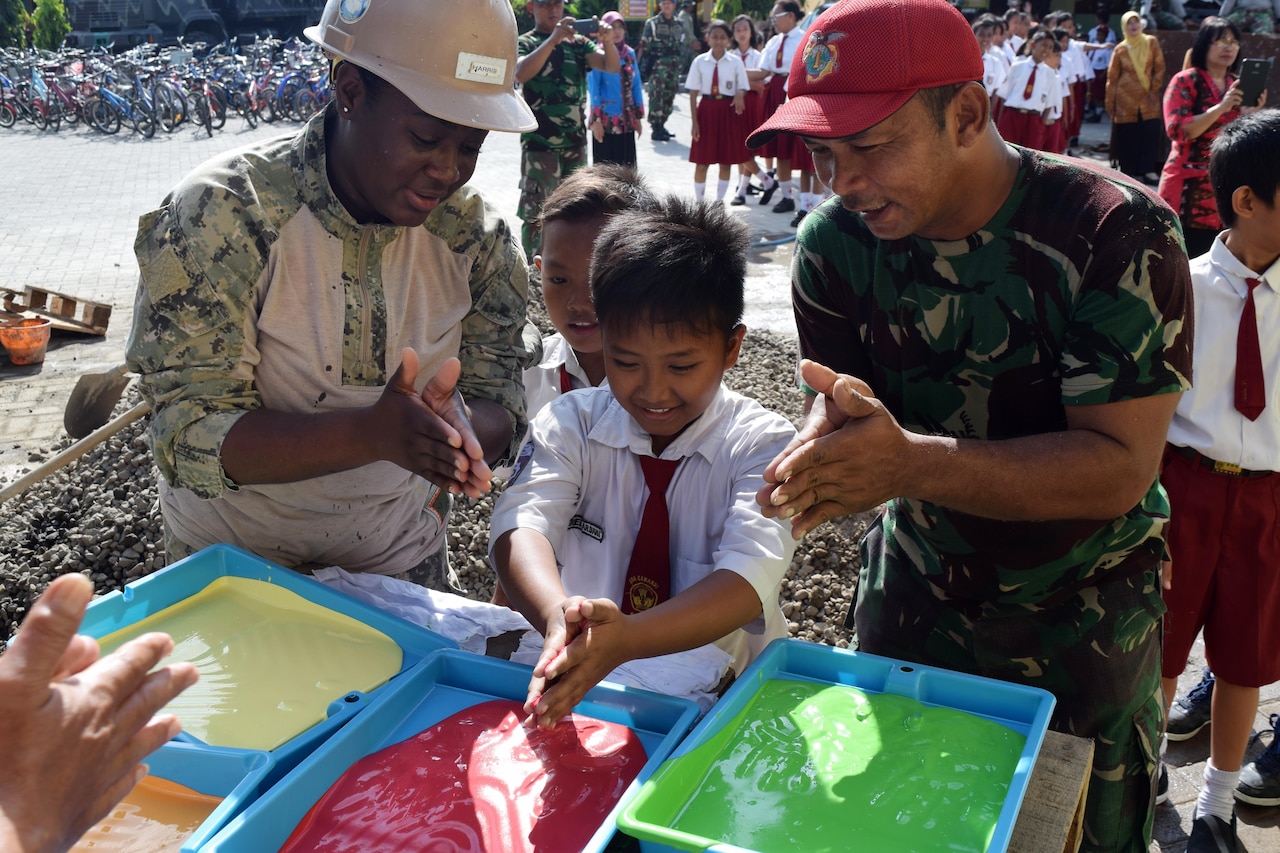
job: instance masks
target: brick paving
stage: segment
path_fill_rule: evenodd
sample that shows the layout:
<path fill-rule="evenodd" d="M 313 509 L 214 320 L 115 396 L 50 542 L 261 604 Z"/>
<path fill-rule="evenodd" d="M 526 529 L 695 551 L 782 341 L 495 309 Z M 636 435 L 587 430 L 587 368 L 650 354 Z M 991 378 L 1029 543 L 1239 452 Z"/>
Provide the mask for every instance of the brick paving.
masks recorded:
<path fill-rule="evenodd" d="M 158 203 L 175 182 L 197 164 L 228 149 L 295 129 L 296 125 L 264 125 L 249 131 L 240 119 L 231 116 L 226 127 L 211 138 L 186 126 L 148 141 L 125 133 L 111 138 L 79 129 L 50 134 L 20 127 L 0 132 L 0 276 L 0 286 L 20 291 L 30 285 L 114 306 L 108 333 L 102 338 L 55 331 L 44 365 L 17 368 L 0 354 L 0 483 L 7 482 L 48 454 L 46 448 L 62 436 L 62 413 L 71 390 L 80 374 L 107 371 L 121 362 L 131 319 L 136 276 L 132 245 L 138 217 Z M 1163 853 L 1183 853 L 1209 746 L 1207 730 L 1192 740 L 1170 746 L 1171 800 L 1157 811 L 1156 840 Z M 786 301 L 791 249 L 783 245 L 753 252 L 748 289 L 748 326 L 794 331 Z M 689 118 L 679 105 L 669 124 L 677 141 L 658 144 L 643 136 L 639 141 L 639 161 L 646 178 L 655 190 L 689 192 L 693 169 L 687 161 Z M 493 133 L 486 143 L 473 184 L 514 224 L 520 149 L 515 135 Z M 1247 853 L 1280 853 L 1280 809 L 1240 808 L 1241 850 Z M 756 239 L 763 242 L 787 236 L 789 216 L 776 215 L 749 199 L 749 205 L 729 209 L 749 221 Z M 1280 684 L 1265 689 L 1255 728 L 1264 727 L 1268 714 L 1280 712 Z M 1106 123 L 1085 126 L 1082 141 L 1085 145 L 1107 140 Z M 1182 680 L 1184 689 L 1198 681 L 1203 652 L 1197 647 L 1196 656 Z"/>

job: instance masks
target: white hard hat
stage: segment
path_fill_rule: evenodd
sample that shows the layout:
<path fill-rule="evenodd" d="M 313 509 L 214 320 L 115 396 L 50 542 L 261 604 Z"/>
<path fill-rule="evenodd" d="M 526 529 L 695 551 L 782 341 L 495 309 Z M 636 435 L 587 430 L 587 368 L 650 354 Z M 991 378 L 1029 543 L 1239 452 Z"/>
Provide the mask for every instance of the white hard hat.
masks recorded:
<path fill-rule="evenodd" d="M 305 29 L 305 35 L 328 51 L 385 79 L 429 115 L 461 125 L 495 131 L 530 131 L 538 126 L 532 111 L 514 89 L 517 25 L 508 0 L 327 0 L 320 24 Z"/>

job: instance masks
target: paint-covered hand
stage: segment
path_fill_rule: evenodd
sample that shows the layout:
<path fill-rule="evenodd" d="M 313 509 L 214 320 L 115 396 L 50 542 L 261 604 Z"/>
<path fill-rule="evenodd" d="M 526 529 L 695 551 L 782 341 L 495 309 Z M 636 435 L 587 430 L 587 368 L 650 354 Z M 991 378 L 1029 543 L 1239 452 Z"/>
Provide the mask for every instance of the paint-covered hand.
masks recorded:
<path fill-rule="evenodd" d="M 801 371 L 805 383 L 819 394 L 797 435 L 764 471 L 765 486 L 755 495 L 765 517 L 792 518 L 792 535 L 797 539 L 827 520 L 875 507 L 898 494 L 895 476 L 911 449 L 911 438 L 862 380 L 835 372 L 815 362 L 802 360 Z"/>
<path fill-rule="evenodd" d="M 85 577 L 74 574 L 57 578 L 34 605 L 15 639 L 0 659 L 0 755 L 4 756 L 4 772 L 0 774 L 0 850 L 25 852 L 66 850 L 125 795 L 147 772 L 139 762 L 181 731 L 178 719 L 156 713 L 198 678 L 193 665 L 179 662 L 150 672 L 174 647 L 168 635 L 153 633 L 136 638 L 103 658 L 94 639 L 75 634 L 94 590 Z"/>
<path fill-rule="evenodd" d="M 550 729 L 584 698 L 586 693 L 617 667 L 628 660 L 627 619 L 616 603 L 607 599 L 588 599 L 575 596 L 565 600 L 562 610 L 563 627 L 549 625 L 543 652 L 534 671 L 534 678 L 543 680 L 535 694 L 532 681 L 529 699 L 525 707 L 531 718 L 526 722 Z"/>
<path fill-rule="evenodd" d="M 484 459 L 484 452 L 472 426 L 467 408 L 456 388 L 461 369 L 459 359 L 449 358 L 419 393 L 414 387 L 420 364 L 413 348 L 404 348 L 400 366 L 371 410 L 370 436 L 380 445 L 378 456 L 421 476 L 454 494 L 464 493 L 471 497 L 478 497 L 490 489 L 492 473 Z"/>

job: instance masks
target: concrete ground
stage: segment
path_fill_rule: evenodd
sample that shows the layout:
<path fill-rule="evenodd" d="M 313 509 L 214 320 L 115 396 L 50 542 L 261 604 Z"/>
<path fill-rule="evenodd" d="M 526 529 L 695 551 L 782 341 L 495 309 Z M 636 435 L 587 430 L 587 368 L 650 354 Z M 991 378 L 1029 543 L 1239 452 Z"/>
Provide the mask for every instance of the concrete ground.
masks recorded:
<path fill-rule="evenodd" d="M 56 331 L 43 365 L 19 368 L 0 354 L 0 486 L 47 458 L 49 445 L 62 436 L 62 415 L 69 393 L 82 373 L 103 372 L 121 363 L 131 318 L 137 269 L 131 249 L 138 216 L 157 205 L 173 184 L 198 163 L 228 149 L 292 130 L 296 125 L 261 126 L 251 132 L 235 117 L 210 139 L 187 126 L 150 140 L 124 135 L 107 137 L 80 129 L 50 134 L 19 126 L 0 133 L 0 163 L 5 164 L 0 185 L 0 288 L 20 291 L 28 285 L 109 304 L 115 309 L 104 338 Z M 1209 745 L 1207 730 L 1188 742 L 1171 745 L 1168 755 L 1171 781 L 1170 803 L 1157 809 L 1156 840 L 1164 853 L 1184 851 Z M 748 287 L 748 326 L 793 334 L 788 291 L 789 243 L 753 250 Z M 655 190 L 692 193 L 692 167 L 687 161 L 690 124 L 685 100 L 667 125 L 677 139 L 655 144 L 645 135 L 638 142 L 640 168 Z M 515 224 L 519 147 L 516 135 L 493 133 L 485 145 L 473 184 Z M 1240 807 L 1240 848 L 1248 853 L 1280 853 L 1280 808 Z M 756 240 L 763 245 L 791 234 L 790 214 L 774 214 L 751 197 L 747 206 L 728 208 L 748 221 Z M 1280 713 L 1280 685 L 1265 689 L 1254 729 L 1263 730 L 1269 713 Z M 1110 128 L 1105 124 L 1084 125 L 1081 153 L 1106 158 L 1088 148 L 1105 142 Z M 1198 681 L 1203 652 L 1199 645 L 1181 685 L 1183 691 Z"/>

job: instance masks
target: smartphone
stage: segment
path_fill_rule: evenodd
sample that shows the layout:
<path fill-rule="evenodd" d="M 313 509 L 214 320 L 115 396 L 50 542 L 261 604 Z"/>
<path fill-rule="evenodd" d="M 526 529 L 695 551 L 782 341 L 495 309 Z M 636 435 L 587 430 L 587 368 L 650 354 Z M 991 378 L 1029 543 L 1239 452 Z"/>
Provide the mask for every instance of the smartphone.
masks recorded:
<path fill-rule="evenodd" d="M 1239 79 L 1239 83 L 1242 96 L 1241 106 L 1250 107 L 1257 106 L 1261 92 L 1266 88 L 1266 81 L 1270 73 L 1273 59 L 1247 58 L 1243 60 Z"/>
<path fill-rule="evenodd" d="M 581 35 L 588 36 L 594 35 L 599 30 L 599 23 L 595 20 L 591 18 L 585 19 L 575 19 L 574 26 L 575 32 Z"/>

